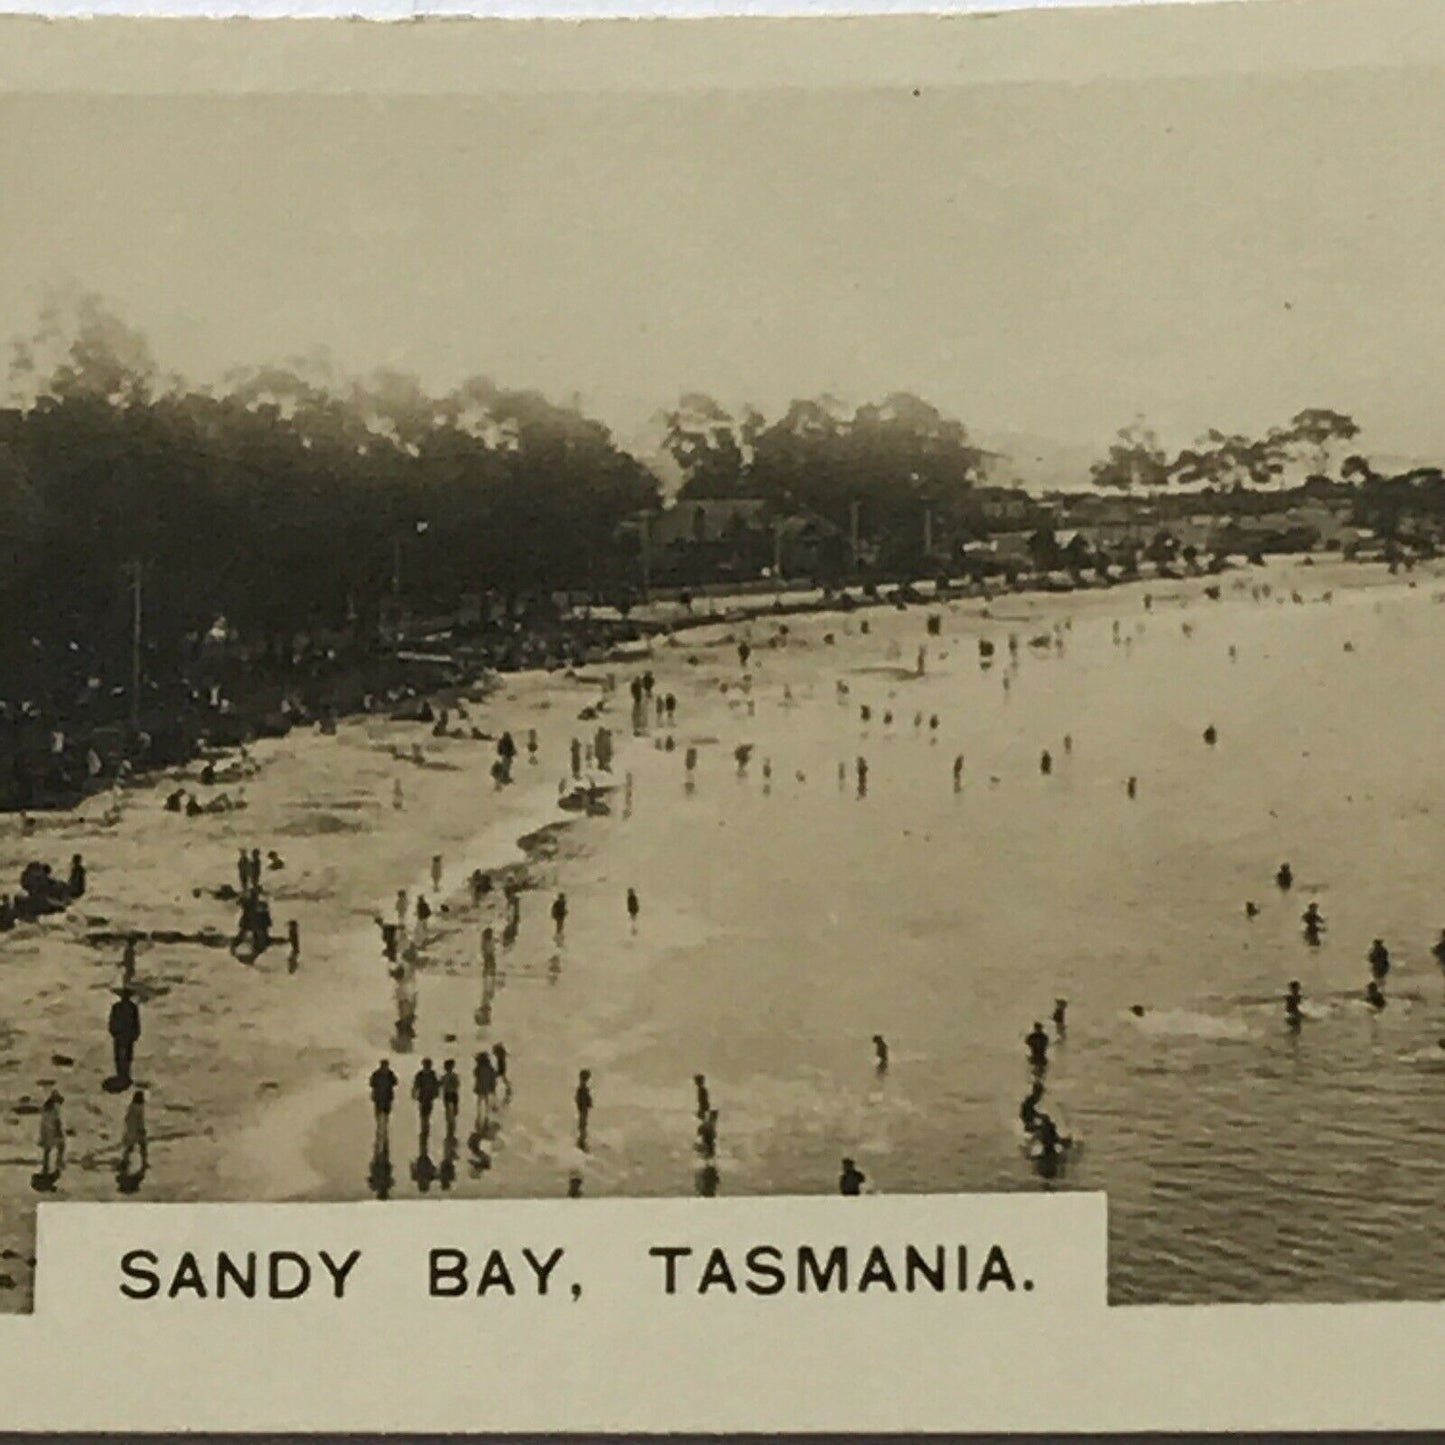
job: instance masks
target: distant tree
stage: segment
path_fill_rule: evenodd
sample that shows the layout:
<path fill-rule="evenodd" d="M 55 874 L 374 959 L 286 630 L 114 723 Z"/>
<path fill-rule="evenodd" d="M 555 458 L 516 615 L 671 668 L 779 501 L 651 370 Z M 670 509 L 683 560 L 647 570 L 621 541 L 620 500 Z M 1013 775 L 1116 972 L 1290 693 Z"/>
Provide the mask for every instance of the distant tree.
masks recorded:
<path fill-rule="evenodd" d="M 1148 491 L 1165 487 L 1171 481 L 1171 466 L 1156 434 L 1140 417 L 1119 432 L 1106 457 L 1095 463 L 1091 469 L 1091 476 L 1095 486 L 1131 493 L 1137 490 Z"/>

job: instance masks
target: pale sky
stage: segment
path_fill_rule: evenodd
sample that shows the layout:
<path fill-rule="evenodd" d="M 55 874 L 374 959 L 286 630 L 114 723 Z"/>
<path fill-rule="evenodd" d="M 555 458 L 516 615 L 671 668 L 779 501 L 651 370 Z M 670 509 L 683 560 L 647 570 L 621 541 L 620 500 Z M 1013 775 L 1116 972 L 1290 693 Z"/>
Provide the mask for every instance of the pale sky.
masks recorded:
<path fill-rule="evenodd" d="M 582 402 L 627 439 L 685 390 L 777 411 L 793 397 L 832 392 L 852 401 L 913 389 L 985 433 L 1007 428 L 1092 447 L 1141 412 L 1176 444 L 1212 425 L 1248 431 L 1317 405 L 1353 412 L 1372 451 L 1445 456 L 1445 165 L 1445 69 L 1438 66 L 1110 81 L 841 89 L 413 97 L 0 96 L 0 336 L 30 330 L 46 286 L 91 288 L 148 335 L 162 365 L 208 382 L 230 367 L 326 348 L 343 369 L 400 368 L 441 389 L 474 372 Z"/>

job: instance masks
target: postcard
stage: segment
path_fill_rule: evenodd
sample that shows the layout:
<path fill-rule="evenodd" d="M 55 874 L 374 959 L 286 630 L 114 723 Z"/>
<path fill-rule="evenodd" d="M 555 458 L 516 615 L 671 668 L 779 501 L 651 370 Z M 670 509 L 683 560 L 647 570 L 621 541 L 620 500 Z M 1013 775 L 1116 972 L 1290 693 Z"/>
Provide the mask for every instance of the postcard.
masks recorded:
<path fill-rule="evenodd" d="M 1441 907 L 1445 610 L 1445 267 L 1445 12 L 1428 0 L 1258 2 L 935 17 L 627 22 L 2 22 L 0 115 L 0 1428 L 35 1430 L 735 1431 L 1434 1428 L 1445 1424 L 1445 907 Z"/>

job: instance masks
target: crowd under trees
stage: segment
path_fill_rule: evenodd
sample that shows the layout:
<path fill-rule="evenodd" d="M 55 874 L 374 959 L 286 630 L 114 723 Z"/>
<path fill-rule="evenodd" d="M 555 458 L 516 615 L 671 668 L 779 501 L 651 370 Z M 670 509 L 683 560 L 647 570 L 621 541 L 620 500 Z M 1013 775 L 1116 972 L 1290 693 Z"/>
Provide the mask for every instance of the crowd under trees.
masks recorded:
<path fill-rule="evenodd" d="M 387 636 L 387 617 L 459 614 L 465 599 L 488 598 L 486 616 L 529 625 L 557 592 L 626 604 L 638 591 L 643 517 L 664 505 L 659 477 L 581 410 L 477 376 L 438 396 L 398 373 L 351 381 L 314 365 L 254 367 L 206 389 L 160 371 L 144 339 L 91 297 L 45 311 L 37 333 L 16 346 L 10 376 L 13 404 L 0 413 L 0 699 L 43 694 L 59 677 L 120 696 L 130 685 L 137 592 L 141 594 L 146 674 L 182 677 L 218 633 L 245 646 L 249 665 L 293 666 L 306 646 L 368 654 Z M 962 424 L 921 399 L 901 392 L 853 409 L 828 399 L 796 401 L 771 420 L 749 406 L 735 416 L 707 395 L 687 395 L 665 418 L 664 448 L 681 475 L 681 499 L 755 498 L 773 516 L 813 518 L 877 576 L 926 575 L 961 542 L 986 536 L 992 527 L 980 498 L 988 460 Z M 1359 433 L 1349 416 L 1317 408 L 1255 439 L 1216 431 L 1171 456 L 1142 422 L 1126 429 L 1092 471 L 1094 485 L 1127 493 L 1271 490 L 1299 471 L 1358 493 L 1360 513 L 1388 530 L 1427 509 L 1445 517 L 1445 478 L 1433 470 L 1381 478 L 1360 455 L 1335 458 Z"/>

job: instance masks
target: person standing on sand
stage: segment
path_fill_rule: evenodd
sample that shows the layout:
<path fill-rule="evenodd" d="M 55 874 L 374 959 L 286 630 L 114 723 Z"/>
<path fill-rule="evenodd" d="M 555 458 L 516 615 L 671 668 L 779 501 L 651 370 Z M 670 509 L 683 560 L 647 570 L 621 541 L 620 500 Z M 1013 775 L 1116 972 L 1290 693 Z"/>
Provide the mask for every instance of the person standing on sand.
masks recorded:
<path fill-rule="evenodd" d="M 483 928 L 481 936 L 481 947 L 482 969 L 484 979 L 489 979 L 495 976 L 497 969 L 497 958 L 494 928 L 488 926 Z"/>
<path fill-rule="evenodd" d="M 705 1119 L 710 1109 L 710 1096 L 705 1077 L 702 1073 L 693 1075 L 696 1094 L 696 1113 L 699 1120 Z"/>
<path fill-rule="evenodd" d="M 440 1089 L 444 1112 L 445 1134 L 446 1140 L 449 1145 L 455 1140 L 460 1103 L 461 1081 L 456 1071 L 455 1059 L 446 1059 L 444 1063 L 440 1083 Z"/>
<path fill-rule="evenodd" d="M 118 996 L 110 1011 L 108 1023 L 108 1030 L 112 1041 L 115 1077 L 123 1087 L 130 1084 L 135 1047 L 141 1033 L 140 1011 L 130 988 L 124 985 L 118 992 Z"/>
<path fill-rule="evenodd" d="M 369 1077 L 369 1091 L 374 1110 L 375 1126 L 374 1150 L 378 1154 L 386 1154 L 389 1142 L 389 1119 L 396 1092 L 398 1081 L 387 1059 L 383 1058 Z"/>
<path fill-rule="evenodd" d="M 441 1091 L 441 1084 L 430 1058 L 424 1058 L 414 1077 L 411 1093 L 418 1109 L 420 1149 L 425 1154 L 429 1138 L 431 1117 L 435 1103 Z"/>
<path fill-rule="evenodd" d="M 50 1179 L 58 1178 L 64 1167 L 66 1154 L 66 1137 L 61 1111 L 62 1097 L 57 1090 L 51 1089 L 42 1107 L 40 1116 L 38 1141 L 41 1152 L 41 1174 Z"/>
<path fill-rule="evenodd" d="M 554 935 L 556 943 L 561 944 L 563 940 L 568 908 L 565 892 L 558 892 L 551 907 L 551 916 L 554 923 Z"/>
<path fill-rule="evenodd" d="M 571 773 L 574 780 L 580 778 L 582 769 L 582 752 L 580 740 L 574 736 L 570 742 L 570 757 Z"/>
<path fill-rule="evenodd" d="M 573 1096 L 577 1118 L 577 1141 L 579 1149 L 585 1151 L 588 1147 L 588 1126 L 593 1103 L 593 1098 L 590 1086 L 591 1071 L 583 1069 L 579 1074 L 578 1084 Z"/>
<path fill-rule="evenodd" d="M 288 971 L 293 974 L 298 971 L 300 959 L 300 934 L 299 921 L 292 919 L 288 924 L 288 942 L 289 946 L 288 965 Z"/>
<path fill-rule="evenodd" d="M 245 849 L 241 848 L 238 852 L 237 863 L 238 892 L 244 895 L 248 889 L 250 869 L 249 871 L 249 861 Z"/>
<path fill-rule="evenodd" d="M 492 1055 L 483 1049 L 476 1054 L 474 1062 L 474 1091 L 477 1106 L 476 1119 L 477 1130 L 482 1130 L 490 1120 L 496 1089 L 496 1072 Z"/>
<path fill-rule="evenodd" d="M 433 892 L 440 892 L 443 863 L 443 857 L 440 853 L 432 856 L 431 865 L 431 878 Z"/>
<path fill-rule="evenodd" d="M 497 1085 L 504 1090 L 504 1102 L 510 1102 L 513 1094 L 512 1086 L 508 1072 L 508 1052 L 505 1044 L 498 1042 L 493 1045 L 494 1071 Z"/>
<path fill-rule="evenodd" d="M 145 1095 L 143 1091 L 135 1090 L 125 1112 L 123 1128 L 122 1149 L 118 1171 L 123 1174 L 131 1174 L 130 1164 L 133 1152 L 138 1151 L 140 1158 L 140 1173 L 148 1171 L 148 1141 L 145 1111 Z"/>
<path fill-rule="evenodd" d="M 84 896 L 87 884 L 87 877 L 82 856 L 78 853 L 72 856 L 68 880 L 68 890 L 71 900 L 78 899 Z"/>
<path fill-rule="evenodd" d="M 887 1073 L 889 1066 L 889 1049 L 886 1039 L 880 1034 L 875 1033 L 872 1037 L 874 1048 L 876 1073 L 881 1076 Z"/>
<path fill-rule="evenodd" d="M 404 809 L 404 792 L 402 782 L 400 778 L 396 778 L 393 783 L 392 804 L 393 808 L 398 811 Z"/>
<path fill-rule="evenodd" d="M 640 901 L 634 887 L 627 888 L 626 905 L 632 933 L 636 934 L 638 919 L 640 912 Z"/>

